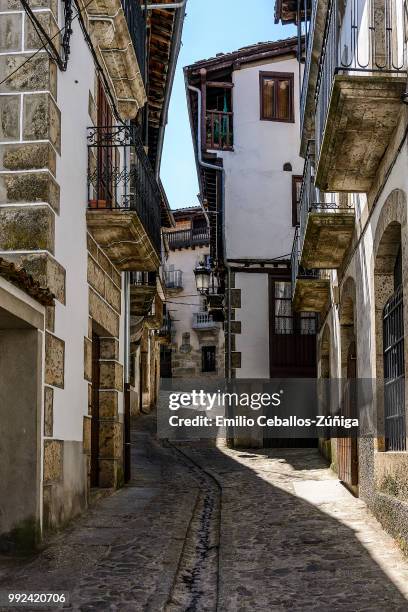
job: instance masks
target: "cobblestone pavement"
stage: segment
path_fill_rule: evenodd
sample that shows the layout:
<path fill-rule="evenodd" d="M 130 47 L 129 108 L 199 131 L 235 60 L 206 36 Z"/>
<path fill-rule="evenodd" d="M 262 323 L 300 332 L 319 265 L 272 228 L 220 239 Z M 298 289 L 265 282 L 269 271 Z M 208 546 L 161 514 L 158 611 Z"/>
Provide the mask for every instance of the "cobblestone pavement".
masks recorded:
<path fill-rule="evenodd" d="M 154 425 L 153 416 L 137 420 L 138 429 L 132 432 L 133 478 L 127 487 L 94 505 L 86 514 L 53 539 L 36 558 L 10 566 L 0 562 L 0 590 L 68 591 L 71 597 L 69 609 L 82 611 L 187 612 L 217 611 L 226 612 L 313 611 L 408 611 L 408 563 L 392 540 L 370 514 L 363 503 L 344 490 L 314 449 L 249 451 L 199 447 L 161 448 L 151 437 Z"/>
<path fill-rule="evenodd" d="M 353 497 L 338 481 L 314 449 L 269 449 L 255 452 L 215 448 L 211 449 L 184 449 L 193 459 L 215 475 L 222 487 L 222 509 L 221 518 L 219 611 L 248 612 L 277 610 L 304 611 L 314 610 L 331 611 L 408 611 L 408 561 L 370 513 L 363 502 Z"/>
<path fill-rule="evenodd" d="M 171 452 L 154 444 L 148 430 L 156 427 L 152 417 L 141 417 L 137 422 L 139 429 L 132 432 L 132 459 L 134 476 L 128 486 L 99 501 L 85 514 L 50 542 L 43 552 L 29 563 L 23 563 L 21 567 L 0 563 L 0 590 L 47 591 L 65 591 L 70 593 L 71 609 L 85 611 L 158 611 L 164 609 L 172 587 L 187 531 L 199 491 L 196 478 Z"/>

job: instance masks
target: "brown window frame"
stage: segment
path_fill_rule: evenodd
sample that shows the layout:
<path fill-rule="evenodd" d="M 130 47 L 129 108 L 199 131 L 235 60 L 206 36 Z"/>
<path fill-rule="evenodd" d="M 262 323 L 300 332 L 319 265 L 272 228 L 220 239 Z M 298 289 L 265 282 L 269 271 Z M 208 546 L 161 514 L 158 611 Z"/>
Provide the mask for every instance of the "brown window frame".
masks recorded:
<path fill-rule="evenodd" d="M 300 210 L 298 211 L 297 189 L 296 188 L 298 182 L 301 183 L 303 179 L 303 175 L 292 175 L 292 226 L 297 227 L 300 222 Z M 299 202 L 300 204 L 300 199 Z"/>
<path fill-rule="evenodd" d="M 259 75 L 260 91 L 260 120 L 265 121 L 270 121 L 288 123 L 295 123 L 294 112 L 294 73 L 260 71 Z M 265 79 L 273 79 L 277 81 L 282 80 L 288 80 L 290 84 L 289 97 L 289 119 L 282 119 L 275 117 L 265 117 L 263 105 L 263 85 Z M 274 110 L 276 110 L 276 98 L 274 101 Z"/>

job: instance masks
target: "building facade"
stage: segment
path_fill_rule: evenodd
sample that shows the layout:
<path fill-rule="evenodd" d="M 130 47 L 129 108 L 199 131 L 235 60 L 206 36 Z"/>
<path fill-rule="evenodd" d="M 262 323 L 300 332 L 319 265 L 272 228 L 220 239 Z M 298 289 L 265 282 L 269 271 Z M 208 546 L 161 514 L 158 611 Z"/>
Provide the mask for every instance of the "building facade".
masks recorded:
<path fill-rule="evenodd" d="M 209 267 L 210 248 L 208 222 L 200 206 L 174 210 L 175 228 L 166 231 L 169 251 L 165 272 L 165 284 L 168 295 L 167 307 L 172 320 L 172 345 L 166 349 L 172 354 L 162 356 L 171 360 L 171 376 L 175 378 L 186 377 L 193 378 L 202 377 L 223 377 L 225 360 L 224 355 L 224 335 L 221 322 L 217 322 L 207 308 L 207 299 L 205 295 L 200 295 L 197 289 L 194 269 L 201 264 Z M 161 352 L 166 353 L 164 347 Z"/>
<path fill-rule="evenodd" d="M 340 479 L 364 499 L 385 527 L 406 547 L 408 543 L 407 478 L 407 393 L 406 386 L 408 313 L 406 304 L 407 270 L 407 109 L 407 52 L 405 7 L 403 2 L 389 3 L 364 0 L 357 2 L 312 2 L 306 14 L 291 2 L 276 3 L 276 21 L 296 23 L 306 38 L 303 79 L 300 102 L 301 155 L 305 158 L 299 210 L 300 224 L 293 250 L 293 307 L 318 313 L 320 321 L 317 343 L 319 377 L 340 381 L 341 408 L 347 412 L 353 409 L 347 389 L 353 379 L 372 381 L 373 393 L 367 409 L 372 426 L 370 434 L 357 440 L 334 439 L 325 442 L 325 449 Z"/>
<path fill-rule="evenodd" d="M 184 17 L 184 8 L 146 9 L 144 3 L 115 0 L 104 2 L 60 2 L 53 0 L 34 2 L 7 0 L 1 4 L 0 20 L 1 62 L 0 109 L 0 256 L 31 275 L 37 284 L 55 298 L 44 308 L 36 369 L 30 370 L 30 362 L 22 358 L 17 369 L 21 380 L 36 379 L 36 396 L 22 398 L 36 415 L 37 439 L 29 463 L 35 456 L 35 476 L 25 495 L 33 498 L 12 522 L 3 522 L 5 494 L 0 495 L 0 535 L 11 546 L 25 536 L 28 525 L 36 534 L 61 525 L 85 508 L 92 490 L 119 487 L 129 475 L 129 424 L 132 359 L 139 344 L 149 367 L 145 373 L 144 406 L 152 406 L 160 374 L 156 328 L 161 326 L 162 296 L 159 269 L 163 257 L 161 228 L 174 222 L 159 178 L 165 123 Z M 151 302 L 140 311 L 134 296 L 144 292 L 140 274 L 154 284 Z M 11 500 L 19 486 L 14 462 L 22 468 L 22 461 L 10 454 L 7 467 L 14 476 L 6 487 Z M 9 434 L 17 437 L 24 424 L 16 417 Z M 2 389 L 9 373 L 3 368 L 0 374 Z M 16 413 L 8 403 L 10 414 Z"/>
<path fill-rule="evenodd" d="M 258 44 L 185 67 L 186 89 L 203 206 L 208 212 L 211 234 L 211 255 L 220 293 L 224 295 L 225 317 L 226 374 L 228 378 L 249 379 L 289 378 L 316 376 L 316 353 L 315 348 L 316 316 L 312 313 L 294 313 L 291 301 L 291 250 L 297 223 L 297 208 L 303 163 L 299 153 L 299 68 L 297 59 L 298 39 L 292 39 Z M 272 443 L 268 433 L 252 430 L 251 434 L 256 440 L 241 440 L 242 444 L 260 445 Z"/>

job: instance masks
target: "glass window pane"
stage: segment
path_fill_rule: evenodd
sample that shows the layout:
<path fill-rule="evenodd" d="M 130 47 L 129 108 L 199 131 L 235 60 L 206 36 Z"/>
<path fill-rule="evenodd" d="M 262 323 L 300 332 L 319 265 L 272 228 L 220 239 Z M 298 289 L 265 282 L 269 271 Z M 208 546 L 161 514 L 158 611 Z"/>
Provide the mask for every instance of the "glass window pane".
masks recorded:
<path fill-rule="evenodd" d="M 262 107 L 263 113 L 263 118 L 270 119 L 274 118 L 274 98 L 275 80 L 271 79 L 264 78 L 263 81 L 262 95 L 263 95 Z"/>
<path fill-rule="evenodd" d="M 286 120 L 290 119 L 290 80 L 279 80 L 278 84 L 277 97 L 277 119 Z"/>

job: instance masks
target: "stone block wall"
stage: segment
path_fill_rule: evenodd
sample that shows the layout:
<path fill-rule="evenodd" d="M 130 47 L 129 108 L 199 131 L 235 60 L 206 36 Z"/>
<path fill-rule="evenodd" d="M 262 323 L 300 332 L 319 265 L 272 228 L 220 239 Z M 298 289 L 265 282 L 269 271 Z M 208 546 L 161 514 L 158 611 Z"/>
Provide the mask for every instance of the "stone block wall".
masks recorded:
<path fill-rule="evenodd" d="M 61 118 L 57 94 L 57 67 L 41 47 L 41 43 L 29 18 L 18 0 L 0 0 L 0 71 L 3 81 L 0 87 L 0 255 L 25 268 L 41 286 L 50 290 L 61 305 L 66 303 L 65 269 L 55 258 L 55 232 L 56 218 L 60 212 L 60 187 L 56 180 L 57 156 L 61 155 Z M 64 389 L 65 367 L 65 340 L 55 335 L 55 309 L 49 306 L 46 315 L 43 409 L 43 469 L 45 525 L 56 526 L 62 521 L 70 518 L 70 508 L 78 510 L 84 506 L 84 482 L 80 482 L 75 490 L 76 502 L 72 503 L 68 472 L 64 473 L 65 441 L 54 439 L 54 388 Z M 53 0 L 33 0 L 30 5 L 46 32 L 53 37 L 58 31 L 57 1 Z M 77 462 L 84 461 L 81 452 Z M 53 40 L 59 46 L 59 37 Z M 39 52 L 31 58 L 35 51 Z"/>
<path fill-rule="evenodd" d="M 84 451 L 88 458 L 88 483 L 90 476 L 91 438 L 92 416 L 92 333 L 97 333 L 100 341 L 99 378 L 99 487 L 119 487 L 123 482 L 123 415 L 119 413 L 119 398 L 123 390 L 123 367 L 119 359 L 119 331 L 120 327 L 122 282 L 121 275 L 92 237 L 88 233 L 87 240 L 88 251 L 87 274 L 89 290 L 89 316 L 88 337 L 84 338 L 84 377 L 89 383 L 89 403 L 88 416 L 84 417 Z"/>

